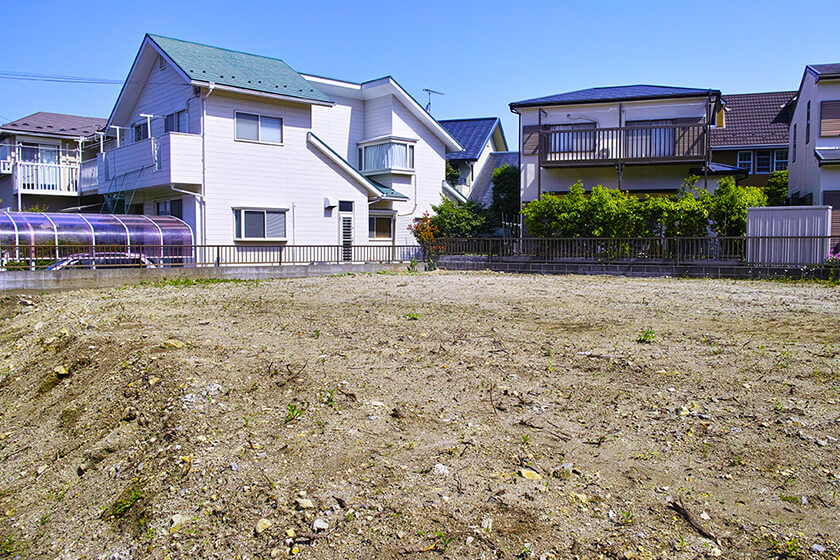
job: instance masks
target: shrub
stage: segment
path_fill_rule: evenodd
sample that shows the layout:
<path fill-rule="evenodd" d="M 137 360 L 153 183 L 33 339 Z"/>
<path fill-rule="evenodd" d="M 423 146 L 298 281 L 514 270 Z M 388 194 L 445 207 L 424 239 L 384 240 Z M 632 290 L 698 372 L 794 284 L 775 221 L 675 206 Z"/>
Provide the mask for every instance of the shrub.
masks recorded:
<path fill-rule="evenodd" d="M 768 198 L 760 188 L 736 185 L 734 180 L 730 177 L 724 177 L 718 182 L 719 186 L 713 194 L 705 196 L 701 199 L 706 202 L 712 229 L 720 236 L 743 236 L 746 232 L 747 207 L 766 206 Z"/>
<path fill-rule="evenodd" d="M 494 171 L 492 178 L 493 188 L 492 200 L 489 209 L 491 224 L 495 228 L 502 227 L 505 222 L 515 222 L 520 212 L 520 169 L 515 166 L 504 165 Z"/>
<path fill-rule="evenodd" d="M 434 264 L 438 256 L 442 252 L 443 248 L 442 244 L 437 240 L 438 230 L 428 212 L 424 212 L 422 216 L 407 227 L 422 248 L 424 257 L 428 262 L 431 269 L 434 269 Z"/>
<path fill-rule="evenodd" d="M 771 173 L 763 188 L 763 192 L 767 197 L 767 206 L 783 206 L 787 204 L 788 190 L 788 170 L 776 171 Z"/>
<path fill-rule="evenodd" d="M 431 218 L 431 222 L 442 237 L 470 237 L 486 233 L 489 226 L 487 211 L 480 203 L 470 200 L 463 204 L 458 203 L 449 199 L 443 199 L 440 205 L 431 207 L 435 213 Z"/>
<path fill-rule="evenodd" d="M 455 182 L 460 176 L 458 169 L 453 166 L 449 161 L 446 161 L 445 166 L 445 178 L 448 183 L 454 184 Z"/>

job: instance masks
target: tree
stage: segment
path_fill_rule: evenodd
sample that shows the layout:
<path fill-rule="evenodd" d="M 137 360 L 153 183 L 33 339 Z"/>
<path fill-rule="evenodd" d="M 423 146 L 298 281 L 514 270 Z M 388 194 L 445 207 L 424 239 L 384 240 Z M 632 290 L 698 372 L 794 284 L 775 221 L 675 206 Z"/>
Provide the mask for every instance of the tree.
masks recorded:
<path fill-rule="evenodd" d="M 746 232 L 747 207 L 767 206 L 767 197 L 759 187 L 738 186 L 732 177 L 724 177 L 718 182 L 719 186 L 713 194 L 707 196 L 704 201 L 707 207 L 712 229 L 720 236 L 743 236 Z"/>
<path fill-rule="evenodd" d="M 788 190 L 788 170 L 776 171 L 771 173 L 763 188 L 764 193 L 767 197 L 767 201 L 768 206 L 783 206 L 787 204 Z"/>
<path fill-rule="evenodd" d="M 422 216 L 409 225 L 408 228 L 414 236 L 417 242 L 422 248 L 425 258 L 429 263 L 432 270 L 435 268 L 435 262 L 437 258 L 443 250 L 443 246 L 437 239 L 438 230 L 432 222 L 432 218 L 427 211 Z"/>
<path fill-rule="evenodd" d="M 489 225 L 487 211 L 480 203 L 471 200 L 461 204 L 449 199 L 444 198 L 440 205 L 432 206 L 434 213 L 430 221 L 442 237 L 470 237 L 487 233 Z"/>
<path fill-rule="evenodd" d="M 493 171 L 492 179 L 493 187 L 492 201 L 489 207 L 490 218 L 493 226 L 500 227 L 506 222 L 515 221 L 520 212 L 520 178 L 519 167 L 505 165 Z"/>
<path fill-rule="evenodd" d="M 460 172 L 447 160 L 445 163 L 445 180 L 451 184 L 454 184 L 460 176 Z"/>
<path fill-rule="evenodd" d="M 571 186 L 569 192 L 561 197 L 548 194 L 527 204 L 522 211 L 529 236 L 536 237 L 579 237 L 585 234 L 585 225 L 587 221 L 587 205 L 583 187 L 580 181 Z"/>

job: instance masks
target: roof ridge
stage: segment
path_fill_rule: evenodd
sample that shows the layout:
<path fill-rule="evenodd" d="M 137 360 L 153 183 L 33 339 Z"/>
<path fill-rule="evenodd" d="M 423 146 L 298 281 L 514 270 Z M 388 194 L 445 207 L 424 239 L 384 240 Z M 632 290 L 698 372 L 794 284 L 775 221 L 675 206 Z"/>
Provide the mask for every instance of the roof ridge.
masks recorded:
<path fill-rule="evenodd" d="M 231 49 L 193 41 L 189 41 L 182 39 L 160 35 L 156 35 L 147 33 L 148 36 L 153 39 L 158 38 L 175 41 L 182 43 L 200 46 L 213 49 L 256 57 L 279 61 L 289 66 L 283 59 L 278 58 L 235 49 Z"/>
<path fill-rule="evenodd" d="M 499 120 L 499 117 L 475 117 L 455 119 L 438 119 L 438 123 L 447 122 L 463 121 L 480 120 Z"/>

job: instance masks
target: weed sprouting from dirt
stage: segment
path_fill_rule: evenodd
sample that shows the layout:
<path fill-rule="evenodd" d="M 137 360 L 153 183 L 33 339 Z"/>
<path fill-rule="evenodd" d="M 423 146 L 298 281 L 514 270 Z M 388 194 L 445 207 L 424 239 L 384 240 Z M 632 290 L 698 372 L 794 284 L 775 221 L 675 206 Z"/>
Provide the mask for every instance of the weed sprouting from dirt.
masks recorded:
<path fill-rule="evenodd" d="M 102 513 L 101 519 L 120 519 L 126 516 L 129 510 L 139 501 L 145 499 L 145 494 L 143 488 L 143 482 L 139 479 L 135 479 L 120 495 L 115 502 Z"/>
<path fill-rule="evenodd" d="M 179 287 L 202 286 L 231 283 L 235 284 L 250 283 L 255 285 L 259 283 L 259 280 L 251 279 L 229 278 L 198 278 L 194 279 L 187 277 L 179 277 L 175 278 L 166 278 L 153 281 L 142 282 L 137 285 L 144 286 L 148 286 L 157 288 L 170 287 Z"/>
<path fill-rule="evenodd" d="M 644 344 L 649 344 L 653 343 L 656 337 L 656 333 L 653 329 L 647 328 L 641 331 L 638 336 L 636 342 Z"/>
<path fill-rule="evenodd" d="M 306 407 L 304 404 L 299 405 L 295 403 L 289 403 L 287 406 L 287 413 L 285 419 L 286 424 L 293 422 L 301 417 Z"/>

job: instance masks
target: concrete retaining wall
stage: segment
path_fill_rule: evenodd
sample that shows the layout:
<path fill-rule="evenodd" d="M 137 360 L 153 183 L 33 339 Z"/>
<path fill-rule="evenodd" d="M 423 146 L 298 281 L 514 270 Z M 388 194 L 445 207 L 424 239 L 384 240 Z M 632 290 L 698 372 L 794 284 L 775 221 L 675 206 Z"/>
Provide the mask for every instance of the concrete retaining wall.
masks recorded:
<path fill-rule="evenodd" d="M 41 291 L 112 287 L 121 285 L 168 278 L 184 278 L 257 279 L 292 278 L 350 273 L 375 273 L 381 271 L 406 271 L 408 265 L 404 263 L 389 264 L 367 263 L 349 263 L 347 264 L 323 264 L 299 265 L 178 268 L 147 269 L 141 268 L 122 268 L 91 270 L 30 271 L 0 272 L 0 292 L 12 292 Z"/>
<path fill-rule="evenodd" d="M 444 257 L 435 264 L 442 270 L 488 270 L 511 273 L 608 275 L 644 277 L 665 277 L 722 278 L 749 279 L 766 278 L 789 278 L 794 279 L 809 278 L 828 279 L 828 270 L 820 268 L 791 268 L 769 267 L 734 266 L 708 264 L 698 265 L 649 264 L 641 263 L 615 264 L 587 263 L 547 263 L 515 261 L 487 262 L 485 257 L 468 257 L 464 258 Z"/>

